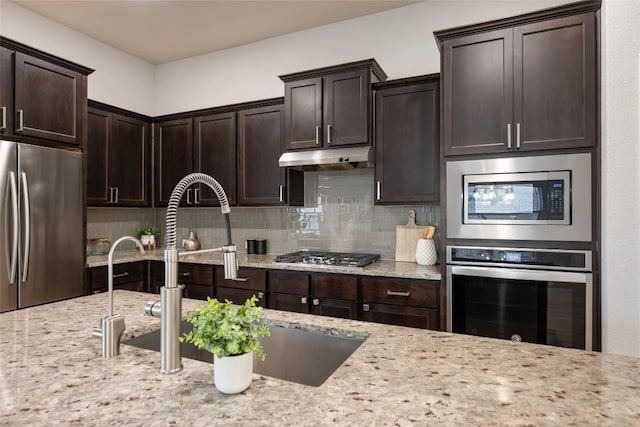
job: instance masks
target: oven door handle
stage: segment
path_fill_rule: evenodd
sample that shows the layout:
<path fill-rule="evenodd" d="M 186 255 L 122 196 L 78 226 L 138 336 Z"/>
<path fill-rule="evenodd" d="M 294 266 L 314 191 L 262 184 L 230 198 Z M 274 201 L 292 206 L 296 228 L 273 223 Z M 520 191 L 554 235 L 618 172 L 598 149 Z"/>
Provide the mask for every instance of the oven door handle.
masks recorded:
<path fill-rule="evenodd" d="M 519 280 L 542 281 L 564 282 L 573 283 L 584 283 L 591 282 L 593 273 L 537 270 L 519 269 L 467 266 L 450 266 L 451 274 L 454 275 L 506 279 Z"/>

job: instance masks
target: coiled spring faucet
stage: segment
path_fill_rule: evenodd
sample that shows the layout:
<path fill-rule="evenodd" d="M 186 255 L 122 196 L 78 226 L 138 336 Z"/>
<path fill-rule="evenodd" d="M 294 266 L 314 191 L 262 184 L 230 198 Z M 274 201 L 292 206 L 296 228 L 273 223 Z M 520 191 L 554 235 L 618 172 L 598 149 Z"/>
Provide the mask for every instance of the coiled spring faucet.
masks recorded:
<path fill-rule="evenodd" d="M 180 328 L 182 313 L 182 287 L 178 286 L 178 261 L 179 255 L 176 245 L 176 234 L 177 208 L 185 190 L 192 184 L 201 183 L 210 187 L 216 194 L 220 202 L 221 210 L 225 220 L 227 244 L 218 248 L 193 251 L 189 252 L 190 255 L 214 252 L 223 252 L 225 279 L 237 279 L 238 264 L 236 252 L 236 246 L 232 243 L 230 221 L 230 207 L 222 186 L 211 176 L 201 173 L 194 173 L 184 177 L 175 187 L 170 197 L 166 217 L 166 244 L 164 256 L 165 268 L 165 286 L 161 287 L 161 297 L 159 310 L 156 301 L 147 303 L 145 307 L 145 314 L 161 317 L 161 373 L 173 373 L 182 370 L 182 365 L 179 342 Z"/>

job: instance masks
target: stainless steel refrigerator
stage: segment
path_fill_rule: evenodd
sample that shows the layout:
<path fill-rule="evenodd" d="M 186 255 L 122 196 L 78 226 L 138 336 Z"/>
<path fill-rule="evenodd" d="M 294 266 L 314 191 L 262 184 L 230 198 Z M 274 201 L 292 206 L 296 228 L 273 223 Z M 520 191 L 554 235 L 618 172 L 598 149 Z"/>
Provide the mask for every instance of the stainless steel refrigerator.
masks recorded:
<path fill-rule="evenodd" d="M 82 153 L 0 140 L 0 312 L 8 311 L 81 295 L 83 291 L 84 258 L 82 191 Z"/>

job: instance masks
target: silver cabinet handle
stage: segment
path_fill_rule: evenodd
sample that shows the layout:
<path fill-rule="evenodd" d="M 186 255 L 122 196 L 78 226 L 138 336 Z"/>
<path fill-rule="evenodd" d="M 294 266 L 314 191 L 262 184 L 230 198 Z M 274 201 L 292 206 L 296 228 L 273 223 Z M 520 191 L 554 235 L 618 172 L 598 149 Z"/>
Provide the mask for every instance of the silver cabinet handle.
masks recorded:
<path fill-rule="evenodd" d="M 108 187 L 109 195 L 109 199 L 108 203 L 113 203 L 113 187 Z"/>
<path fill-rule="evenodd" d="M 25 227 L 23 253 L 23 262 L 22 281 L 25 282 L 27 281 L 29 265 L 30 245 L 30 214 L 29 189 L 26 172 L 21 173 L 22 178 L 23 196 L 23 211 L 24 213 L 23 218 Z"/>
<path fill-rule="evenodd" d="M 7 111 L 7 107 L 3 106 L 1 108 L 0 106 L 1 112 L 1 118 L 0 131 L 2 131 L 6 130 L 7 126 L 7 117 L 6 115 Z"/>
<path fill-rule="evenodd" d="M 315 143 L 316 145 L 320 145 L 319 135 L 320 131 L 320 126 L 316 126 L 315 129 Z"/>
<path fill-rule="evenodd" d="M 312 301 L 312 303 L 315 307 L 316 306 L 320 305 L 320 300 L 316 298 L 315 297 Z"/>
<path fill-rule="evenodd" d="M 18 206 L 18 200 L 16 178 L 15 174 L 12 170 L 9 174 L 9 181 L 11 202 L 12 220 L 12 227 L 13 237 L 11 247 L 11 251 L 7 250 L 7 253 L 11 252 L 11 257 L 9 261 L 9 284 L 14 284 L 16 280 L 18 253 L 19 240 L 18 239 L 19 229 Z"/>
<path fill-rule="evenodd" d="M 281 203 L 284 202 L 283 191 L 284 193 L 284 185 L 280 185 L 279 188 L 279 200 Z"/>
<path fill-rule="evenodd" d="M 113 192 L 115 193 L 114 202 L 116 205 L 119 201 L 119 187 L 114 187 L 115 191 Z"/>
<path fill-rule="evenodd" d="M 194 204 L 200 204 L 200 188 L 196 188 L 194 191 Z"/>
<path fill-rule="evenodd" d="M 190 276 L 190 272 L 180 272 L 179 271 L 178 276 L 182 277 L 186 277 Z"/>
<path fill-rule="evenodd" d="M 363 311 L 366 312 L 370 311 L 370 309 L 369 304 L 363 304 L 362 307 Z"/>
<path fill-rule="evenodd" d="M 23 132 L 24 128 L 24 112 L 23 110 L 19 110 L 17 111 L 18 121 L 18 128 L 15 130 L 18 132 Z"/>
<path fill-rule="evenodd" d="M 122 272 L 124 273 L 114 274 L 111 276 L 114 278 L 120 278 L 129 276 L 130 273 L 128 272 Z"/>
<path fill-rule="evenodd" d="M 511 123 L 508 123 L 507 126 L 507 147 L 510 151 L 512 147 L 511 128 Z"/>
<path fill-rule="evenodd" d="M 262 292 L 258 292 L 257 297 L 259 299 L 263 299 L 264 297 L 264 293 Z"/>
<path fill-rule="evenodd" d="M 520 123 L 517 123 L 516 126 L 516 149 L 520 149 L 521 147 L 521 130 Z"/>
<path fill-rule="evenodd" d="M 192 189 L 187 189 L 186 196 L 187 194 L 187 199 L 186 203 L 189 204 L 193 203 L 191 201 L 191 199 Z"/>
<path fill-rule="evenodd" d="M 306 297 L 301 297 L 301 302 L 302 304 L 306 304 L 308 300 L 308 298 Z"/>
<path fill-rule="evenodd" d="M 410 296 L 410 292 L 403 292 L 387 290 L 386 293 L 387 296 L 397 296 L 408 297 Z"/>
<path fill-rule="evenodd" d="M 377 181 L 376 186 L 376 199 L 379 200 L 381 199 L 381 182 L 379 181 Z"/>
<path fill-rule="evenodd" d="M 333 142 L 332 139 L 332 125 L 327 125 L 327 144 L 331 144 Z"/>

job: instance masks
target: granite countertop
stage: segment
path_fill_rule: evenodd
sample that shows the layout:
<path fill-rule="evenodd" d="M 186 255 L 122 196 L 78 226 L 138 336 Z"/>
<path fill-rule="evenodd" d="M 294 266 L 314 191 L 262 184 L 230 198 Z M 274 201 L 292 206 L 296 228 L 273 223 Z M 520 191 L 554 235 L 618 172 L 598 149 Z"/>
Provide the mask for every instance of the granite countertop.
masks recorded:
<path fill-rule="evenodd" d="M 107 308 L 107 292 L 0 314 L 0 426 L 46 426 L 53 425 L 105 426 L 112 425 L 142 426 L 279 425 L 443 425 L 447 426 L 478 425 L 486 426 L 587 425 L 627 426 L 640 424 L 640 359 L 599 353 L 340 319 L 264 309 L 268 318 L 278 322 L 291 322 L 306 327 L 365 334 L 369 337 L 321 387 L 306 386 L 256 374 L 249 389 L 239 395 L 223 395 L 214 388 L 212 365 L 183 358 L 184 370 L 172 375 L 159 374 L 159 353 L 125 345 L 121 345 L 121 355 L 111 359 L 101 359 L 99 340 L 91 336 L 91 331 Z M 158 298 L 154 295 L 119 290 L 115 292 L 114 311 L 125 316 L 127 338 L 159 327 L 159 319 L 144 316 L 142 308 L 147 300 Z M 188 310 L 202 301 L 184 300 L 183 309 Z"/>
<path fill-rule="evenodd" d="M 275 255 L 251 255 L 239 252 L 237 257 L 240 267 L 295 270 L 331 273 L 353 274 L 371 276 L 394 277 L 433 280 L 441 280 L 440 265 L 424 266 L 411 262 L 398 262 L 386 260 L 380 260 L 364 267 L 344 267 L 278 263 L 274 262 Z M 164 250 L 159 250 L 146 251 L 143 256 L 136 250 L 114 251 L 114 264 L 149 260 L 164 261 Z M 186 254 L 180 257 L 180 262 L 196 263 L 218 265 L 223 265 L 222 253 L 209 253 L 194 255 Z M 109 257 L 105 256 L 87 256 L 87 267 L 95 267 L 107 265 Z"/>

